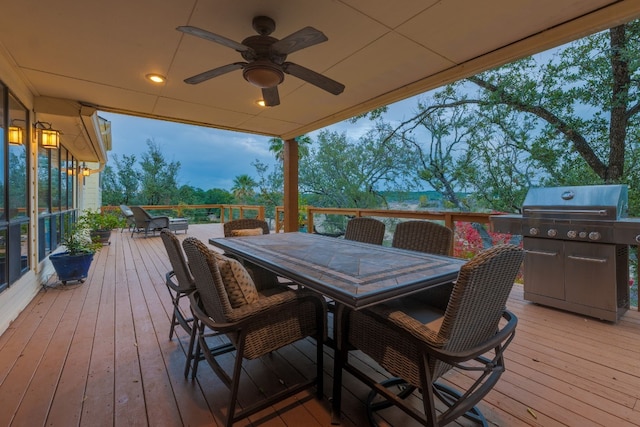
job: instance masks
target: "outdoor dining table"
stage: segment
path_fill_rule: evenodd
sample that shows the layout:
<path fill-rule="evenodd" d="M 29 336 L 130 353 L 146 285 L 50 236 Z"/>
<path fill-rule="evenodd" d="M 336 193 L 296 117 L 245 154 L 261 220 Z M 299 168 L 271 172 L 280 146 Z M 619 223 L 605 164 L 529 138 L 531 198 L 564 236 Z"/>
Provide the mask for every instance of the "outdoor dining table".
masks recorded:
<path fill-rule="evenodd" d="M 338 313 L 345 307 L 358 310 L 420 291 L 428 287 L 437 286 L 455 280 L 461 267 L 466 261 L 454 258 L 334 238 L 311 233 L 292 232 L 228 238 L 210 238 L 209 243 L 231 254 L 262 267 L 335 301 L 337 310 L 334 316 L 334 334 L 338 325 Z M 334 379 L 332 409 L 333 424 L 339 423 L 342 372 L 336 372 L 337 362 L 334 366 Z M 348 356 L 336 346 L 336 357 L 344 358 Z"/>

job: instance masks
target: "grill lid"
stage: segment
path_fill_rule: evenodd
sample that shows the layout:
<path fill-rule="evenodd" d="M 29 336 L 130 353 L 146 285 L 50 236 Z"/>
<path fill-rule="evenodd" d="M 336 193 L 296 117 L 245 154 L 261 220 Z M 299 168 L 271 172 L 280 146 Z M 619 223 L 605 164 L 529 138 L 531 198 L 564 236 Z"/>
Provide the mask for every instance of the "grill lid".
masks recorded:
<path fill-rule="evenodd" d="M 628 190 L 626 185 L 594 185 L 592 186 L 534 187 L 529 190 L 523 203 L 522 214 L 523 218 L 552 218 L 598 220 L 616 220 L 627 216 L 628 210 Z"/>

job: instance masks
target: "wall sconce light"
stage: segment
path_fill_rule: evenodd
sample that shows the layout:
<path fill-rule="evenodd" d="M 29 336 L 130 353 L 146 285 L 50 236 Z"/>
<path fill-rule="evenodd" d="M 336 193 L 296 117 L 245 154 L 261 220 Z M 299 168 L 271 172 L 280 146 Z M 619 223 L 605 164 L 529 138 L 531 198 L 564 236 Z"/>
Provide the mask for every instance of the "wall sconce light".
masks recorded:
<path fill-rule="evenodd" d="M 53 149 L 57 149 L 59 147 L 60 139 L 60 132 L 56 130 L 51 128 L 51 123 L 38 121 L 34 125 L 37 134 L 38 142 L 43 148 Z"/>
<path fill-rule="evenodd" d="M 83 162 L 81 167 L 79 167 L 79 171 L 82 176 L 86 177 L 91 175 L 92 173 L 97 172 L 97 170 L 93 170 L 88 167 L 87 167 L 85 162 Z"/>
<path fill-rule="evenodd" d="M 23 129 L 19 127 L 15 126 L 9 126 L 8 132 L 9 144 L 14 145 L 22 145 L 23 143 Z"/>
<path fill-rule="evenodd" d="M 19 126 L 15 125 L 19 122 L 24 122 L 24 120 L 18 119 L 12 119 L 9 126 L 8 131 L 8 140 L 9 144 L 14 145 L 22 145 L 24 141 L 24 131 L 23 126 Z"/>

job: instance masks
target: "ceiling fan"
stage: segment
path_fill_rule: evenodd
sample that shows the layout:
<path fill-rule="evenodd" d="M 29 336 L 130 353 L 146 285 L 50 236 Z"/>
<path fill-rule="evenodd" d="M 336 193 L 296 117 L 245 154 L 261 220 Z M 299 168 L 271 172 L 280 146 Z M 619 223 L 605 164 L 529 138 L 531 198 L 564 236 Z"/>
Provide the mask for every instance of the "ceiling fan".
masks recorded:
<path fill-rule="evenodd" d="M 250 83 L 262 89 L 263 100 L 266 106 L 275 106 L 280 104 L 279 95 L 277 87 L 284 79 L 284 74 L 290 74 L 335 95 L 342 93 L 345 86 L 323 75 L 297 64 L 285 61 L 288 55 L 299 50 L 327 41 L 327 37 L 320 31 L 311 27 L 306 27 L 280 40 L 270 36 L 276 27 L 274 19 L 264 16 L 258 16 L 253 19 L 253 27 L 259 35 L 249 36 L 240 43 L 197 27 L 189 26 L 177 26 L 178 31 L 215 42 L 240 52 L 246 62 L 236 62 L 209 70 L 183 80 L 189 84 L 196 84 L 238 69 L 242 69 L 243 77 Z"/>

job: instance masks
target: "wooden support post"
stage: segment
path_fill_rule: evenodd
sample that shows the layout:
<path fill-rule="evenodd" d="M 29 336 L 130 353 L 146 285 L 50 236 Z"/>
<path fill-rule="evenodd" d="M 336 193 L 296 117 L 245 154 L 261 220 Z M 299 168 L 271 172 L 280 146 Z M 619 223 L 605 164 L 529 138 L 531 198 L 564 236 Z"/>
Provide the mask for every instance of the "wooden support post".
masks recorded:
<path fill-rule="evenodd" d="M 284 140 L 284 232 L 293 232 L 299 230 L 298 221 L 298 162 L 299 158 L 298 153 L 298 142 L 294 139 Z"/>

